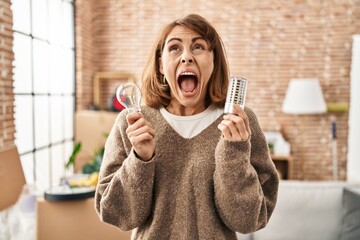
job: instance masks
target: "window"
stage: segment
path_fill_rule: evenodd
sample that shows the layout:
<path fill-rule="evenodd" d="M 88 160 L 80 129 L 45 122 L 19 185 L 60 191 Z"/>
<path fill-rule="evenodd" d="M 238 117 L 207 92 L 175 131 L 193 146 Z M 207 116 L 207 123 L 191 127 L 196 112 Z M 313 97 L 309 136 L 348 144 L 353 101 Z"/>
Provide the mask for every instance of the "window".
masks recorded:
<path fill-rule="evenodd" d="M 15 105 L 15 121 L 16 129 L 15 140 L 21 159 L 27 182 L 35 185 L 43 190 L 51 186 L 58 185 L 60 179 L 65 173 L 65 164 L 73 148 L 74 131 L 73 127 L 75 106 L 75 75 L 74 24 L 74 1 L 58 0 L 12 0 L 14 39 L 14 83 Z"/>

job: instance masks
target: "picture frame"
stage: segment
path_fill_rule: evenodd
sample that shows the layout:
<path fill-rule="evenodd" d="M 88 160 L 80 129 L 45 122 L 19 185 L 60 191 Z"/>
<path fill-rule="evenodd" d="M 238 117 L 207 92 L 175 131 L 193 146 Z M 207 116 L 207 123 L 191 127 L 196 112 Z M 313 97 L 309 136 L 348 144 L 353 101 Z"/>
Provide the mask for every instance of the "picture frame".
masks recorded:
<path fill-rule="evenodd" d="M 135 77 L 133 74 L 121 72 L 96 72 L 94 76 L 93 97 L 94 106 L 100 110 L 110 110 L 109 103 L 112 97 L 116 92 L 117 88 L 122 84 L 128 82 L 135 82 Z"/>

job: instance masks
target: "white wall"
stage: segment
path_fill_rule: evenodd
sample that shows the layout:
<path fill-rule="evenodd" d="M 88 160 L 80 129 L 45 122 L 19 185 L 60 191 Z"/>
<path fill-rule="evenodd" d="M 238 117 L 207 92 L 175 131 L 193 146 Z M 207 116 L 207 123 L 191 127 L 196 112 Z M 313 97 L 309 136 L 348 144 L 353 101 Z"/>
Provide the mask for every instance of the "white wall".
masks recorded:
<path fill-rule="evenodd" d="M 349 123 L 348 149 L 347 175 L 348 181 L 360 181 L 360 35 L 353 35 L 352 63 L 351 69 L 350 96 L 350 100 Z"/>

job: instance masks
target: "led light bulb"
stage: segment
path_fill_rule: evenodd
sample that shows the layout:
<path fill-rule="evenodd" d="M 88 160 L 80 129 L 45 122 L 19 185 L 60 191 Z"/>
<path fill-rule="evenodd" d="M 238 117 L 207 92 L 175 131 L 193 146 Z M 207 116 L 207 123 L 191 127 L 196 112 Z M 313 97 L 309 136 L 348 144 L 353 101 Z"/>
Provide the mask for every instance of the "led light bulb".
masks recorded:
<path fill-rule="evenodd" d="M 245 106 L 246 93 L 247 89 L 247 79 L 246 79 L 242 77 L 231 77 L 229 83 L 227 94 L 226 101 L 224 109 L 224 113 L 234 113 L 233 106 L 234 103 L 239 105 L 243 110 Z"/>
<path fill-rule="evenodd" d="M 129 83 L 126 83 L 119 86 L 116 92 L 116 97 L 119 102 L 127 109 L 128 109 L 128 112 L 132 112 L 134 111 L 141 112 L 140 106 L 141 102 L 141 93 L 140 88 L 134 83 Z"/>

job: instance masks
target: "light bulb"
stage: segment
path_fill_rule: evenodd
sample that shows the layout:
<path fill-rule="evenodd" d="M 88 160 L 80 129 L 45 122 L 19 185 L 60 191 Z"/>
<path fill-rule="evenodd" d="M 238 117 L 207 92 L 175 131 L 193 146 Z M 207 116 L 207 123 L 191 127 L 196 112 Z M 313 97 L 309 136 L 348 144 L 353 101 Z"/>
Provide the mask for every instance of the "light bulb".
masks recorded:
<path fill-rule="evenodd" d="M 123 84 L 119 86 L 116 92 L 116 97 L 119 102 L 130 112 L 137 111 L 137 112 L 141 112 L 140 106 L 141 102 L 141 92 L 139 87 L 134 83 L 129 82 Z"/>
<path fill-rule="evenodd" d="M 227 93 L 226 101 L 224 109 L 224 113 L 234 113 L 233 106 L 234 103 L 239 105 L 243 110 L 245 106 L 246 91 L 247 89 L 247 79 L 246 79 L 242 77 L 231 77 L 229 83 Z"/>

